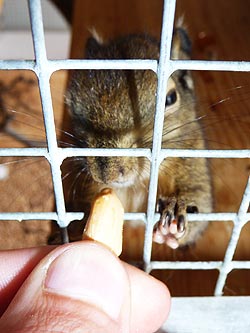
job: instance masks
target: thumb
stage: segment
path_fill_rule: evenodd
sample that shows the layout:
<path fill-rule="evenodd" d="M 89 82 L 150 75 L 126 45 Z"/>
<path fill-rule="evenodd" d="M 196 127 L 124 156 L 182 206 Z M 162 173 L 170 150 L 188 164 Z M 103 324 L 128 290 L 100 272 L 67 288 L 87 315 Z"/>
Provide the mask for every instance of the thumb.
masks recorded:
<path fill-rule="evenodd" d="M 126 271 L 118 258 L 105 248 L 93 242 L 85 241 L 64 246 L 57 248 L 44 258 L 36 267 L 26 280 L 2 317 L 0 323 L 0 332 L 7 332 L 99 332 L 129 332 L 130 301 L 129 297 L 130 293 L 129 281 Z"/>

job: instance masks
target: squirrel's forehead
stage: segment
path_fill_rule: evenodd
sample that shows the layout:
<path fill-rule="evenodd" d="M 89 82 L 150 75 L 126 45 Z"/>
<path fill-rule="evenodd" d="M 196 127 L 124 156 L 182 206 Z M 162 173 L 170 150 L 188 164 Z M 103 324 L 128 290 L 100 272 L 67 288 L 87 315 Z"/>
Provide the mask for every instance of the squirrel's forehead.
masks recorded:
<path fill-rule="evenodd" d="M 167 85 L 167 91 L 171 90 L 176 88 L 176 86 L 175 82 L 171 76 L 168 80 Z"/>

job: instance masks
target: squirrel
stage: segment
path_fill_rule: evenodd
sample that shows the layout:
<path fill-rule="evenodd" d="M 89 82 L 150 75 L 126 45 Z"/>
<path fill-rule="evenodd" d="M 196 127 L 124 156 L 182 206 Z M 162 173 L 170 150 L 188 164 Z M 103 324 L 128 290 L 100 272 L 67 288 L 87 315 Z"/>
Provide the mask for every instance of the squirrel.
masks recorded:
<path fill-rule="evenodd" d="M 77 140 L 78 147 L 99 148 L 152 148 L 153 127 L 156 102 L 157 76 L 150 70 L 90 70 L 77 70 L 73 72 L 67 92 L 66 101 L 72 121 L 73 133 Z M 161 218 L 155 226 L 153 240 L 159 243 L 164 243 L 173 249 L 194 243 L 206 228 L 208 222 L 187 222 L 186 213 L 195 213 L 199 210 L 203 212 L 210 212 L 212 208 L 212 193 L 210 175 L 206 160 L 202 158 L 166 158 L 159 166 L 157 198 L 157 205 Z M 146 212 L 150 171 L 150 164 L 146 157 L 83 157 L 76 159 L 73 167 L 75 171 L 75 192 L 79 193 L 77 199 L 72 199 L 71 205 L 76 209 L 82 210 L 88 214 L 93 197 L 104 187 L 114 188 L 124 206 L 125 212 Z M 185 70 L 178 70 L 169 78 L 166 95 L 162 148 L 178 148 L 179 142 L 183 142 L 186 148 L 202 149 L 206 147 L 201 126 L 197 120 L 195 94 L 193 80 L 189 71 Z M 97 35 L 88 39 L 86 46 L 86 59 L 159 59 L 160 45 L 156 39 L 146 34 L 133 34 L 116 38 L 106 43 Z M 171 59 L 190 59 L 191 44 L 185 29 L 177 26 L 174 31 L 171 55 Z"/>

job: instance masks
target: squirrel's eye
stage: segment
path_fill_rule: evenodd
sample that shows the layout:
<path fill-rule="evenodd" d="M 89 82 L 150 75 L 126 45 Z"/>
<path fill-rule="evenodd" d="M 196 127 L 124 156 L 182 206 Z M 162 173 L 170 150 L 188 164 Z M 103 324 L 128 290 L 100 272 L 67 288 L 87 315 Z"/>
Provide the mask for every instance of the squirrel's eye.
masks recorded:
<path fill-rule="evenodd" d="M 171 89 L 167 94 L 166 96 L 166 100 L 165 105 L 166 107 L 169 106 L 173 105 L 177 100 L 177 94 L 175 89 Z"/>

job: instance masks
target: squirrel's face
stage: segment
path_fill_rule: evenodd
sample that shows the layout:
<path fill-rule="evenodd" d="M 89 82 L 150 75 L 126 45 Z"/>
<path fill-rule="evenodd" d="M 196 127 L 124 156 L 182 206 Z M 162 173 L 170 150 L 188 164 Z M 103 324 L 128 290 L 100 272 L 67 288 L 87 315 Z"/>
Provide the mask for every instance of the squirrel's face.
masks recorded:
<path fill-rule="evenodd" d="M 91 148 L 124 148 L 151 147 L 155 106 L 155 99 L 157 79 L 155 74 L 151 71 L 86 71 L 77 73 L 77 80 L 75 81 L 74 92 L 75 97 L 72 101 L 73 120 L 75 129 L 75 134 L 80 140 L 84 142 L 84 146 Z M 148 167 L 148 163 L 144 158 L 122 157 L 86 157 L 86 167 L 88 172 L 95 181 L 115 186 L 128 186 L 134 184 L 137 178 L 143 176 L 145 167 Z M 148 133 L 149 140 L 145 141 L 145 133 Z"/>
<path fill-rule="evenodd" d="M 147 70 L 79 70 L 74 73 L 69 88 L 67 100 L 72 116 L 75 136 L 82 142 L 84 142 L 83 146 L 91 148 L 151 148 L 152 144 L 153 129 L 156 100 L 157 78 L 154 72 Z M 128 186 L 149 175 L 149 163 L 146 158 L 120 157 L 87 157 L 85 162 L 87 171 L 95 181 L 115 186 Z M 97 59 L 129 59 L 138 58 L 145 59 L 150 58 L 156 60 L 159 56 L 159 44 L 148 36 L 134 36 L 118 39 L 106 45 L 99 44 L 92 39 L 87 47 L 87 57 Z M 171 78 L 168 83 L 166 98 L 166 110 L 172 112 L 169 107 L 175 104 L 175 111 L 180 101 L 180 95 L 177 88 L 178 74 L 175 79 Z"/>
<path fill-rule="evenodd" d="M 152 148 L 152 143 L 156 97 L 157 77 L 152 71 L 133 71 L 126 73 L 120 71 L 115 73 L 96 71 L 94 74 L 90 73 L 81 73 L 80 77 L 76 82 L 78 88 L 80 89 L 72 101 L 73 119 L 75 134 L 85 147 L 92 148 Z M 86 157 L 85 162 L 87 172 L 96 182 L 118 187 L 125 186 L 130 186 L 149 177 L 149 162 L 146 158 L 130 157 Z M 170 114 L 178 109 L 181 102 L 181 97 L 176 88 L 175 81 L 170 77 L 167 88 L 166 101 L 166 114 Z M 113 76 L 112 84 L 104 86 L 104 77 L 107 79 Z"/>

